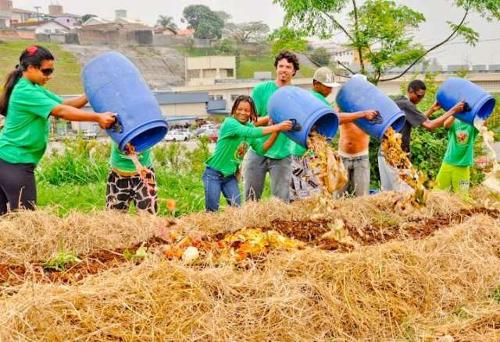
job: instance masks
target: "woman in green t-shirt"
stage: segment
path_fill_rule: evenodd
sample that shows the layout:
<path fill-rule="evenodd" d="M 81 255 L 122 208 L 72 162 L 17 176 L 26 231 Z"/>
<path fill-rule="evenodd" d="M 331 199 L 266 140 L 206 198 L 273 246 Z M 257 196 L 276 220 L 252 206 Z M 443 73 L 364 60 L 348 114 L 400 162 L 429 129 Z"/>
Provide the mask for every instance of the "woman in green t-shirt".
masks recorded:
<path fill-rule="evenodd" d="M 289 131 L 292 127 L 292 121 L 284 121 L 275 125 L 263 127 L 254 127 L 253 122 L 257 122 L 257 118 L 255 105 L 251 97 L 242 95 L 235 100 L 231 111 L 232 115 L 225 119 L 219 131 L 218 141 L 213 154 L 206 162 L 206 168 L 203 175 L 203 179 L 205 190 L 205 207 L 207 211 L 217 211 L 219 207 L 219 200 L 222 193 L 230 206 L 238 206 L 241 204 L 240 195 L 236 174 L 246 151 L 246 146 L 250 145 L 254 148 L 264 152 L 271 147 L 277 137 L 277 133 L 285 131 Z M 271 134 L 270 138 L 265 141 L 260 137 Z"/>
<path fill-rule="evenodd" d="M 5 116 L 4 126 L 0 134 L 0 215 L 18 208 L 34 209 L 36 202 L 36 188 L 34 170 L 46 150 L 49 132 L 49 115 L 72 121 L 90 121 L 97 122 L 101 128 L 109 128 L 115 121 L 115 113 L 89 113 L 79 109 L 87 103 L 87 99 L 85 95 L 69 100 L 64 100 L 48 90 L 44 86 L 51 78 L 54 71 L 54 57 L 49 50 L 40 46 L 30 46 L 22 52 L 18 64 L 12 72 L 8 74 L 0 100 L 0 114 Z"/>

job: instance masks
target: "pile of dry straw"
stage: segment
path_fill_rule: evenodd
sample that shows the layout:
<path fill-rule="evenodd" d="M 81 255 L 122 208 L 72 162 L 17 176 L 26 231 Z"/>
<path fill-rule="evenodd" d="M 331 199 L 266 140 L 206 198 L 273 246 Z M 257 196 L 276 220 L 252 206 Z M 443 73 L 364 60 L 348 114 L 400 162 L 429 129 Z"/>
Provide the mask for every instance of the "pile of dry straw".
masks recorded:
<path fill-rule="evenodd" d="M 328 252 L 312 247 L 291 252 L 276 252 L 248 267 L 227 266 L 211 267 L 188 266 L 153 255 L 140 264 L 129 263 L 87 278 L 75 285 L 41 284 L 27 280 L 22 285 L 0 287 L 0 340 L 174 340 L 330 340 L 433 339 L 443 337 L 448 340 L 492 341 L 500 337 L 500 220 L 487 215 L 476 215 L 459 224 L 445 227 L 427 239 L 395 241 L 357 248 L 351 253 Z M 87 215 L 72 214 L 65 218 L 58 218 L 45 211 L 13 215 L 0 221 L 0 264 L 25 264 L 35 260 L 45 260 L 60 248 L 82 254 L 98 249 L 124 247 L 146 239 L 161 229 L 171 229 L 169 219 L 99 213 Z M 239 210 L 230 209 L 218 214 L 195 214 L 178 219 L 174 225 L 187 232 L 195 230 L 213 233 L 269 224 L 273 219 L 300 220 L 337 218 L 361 228 L 373 224 L 401 229 L 408 221 L 441 215 L 454 215 L 461 209 L 479 204 L 466 204 L 445 194 L 432 194 L 425 209 L 398 208 L 394 203 L 397 195 L 385 194 L 353 200 L 343 200 L 334 204 L 316 200 L 286 206 L 278 202 L 251 204 Z"/>

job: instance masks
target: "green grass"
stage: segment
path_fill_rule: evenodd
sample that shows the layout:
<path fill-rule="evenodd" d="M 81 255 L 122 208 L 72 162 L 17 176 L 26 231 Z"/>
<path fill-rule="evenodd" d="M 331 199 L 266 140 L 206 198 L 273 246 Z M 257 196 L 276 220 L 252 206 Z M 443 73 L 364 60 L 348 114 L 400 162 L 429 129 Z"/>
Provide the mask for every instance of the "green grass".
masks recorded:
<path fill-rule="evenodd" d="M 83 90 L 80 79 L 80 66 L 74 56 L 70 53 L 62 50 L 58 44 L 41 42 L 21 41 L 8 41 L 0 42 L 0 74 L 2 79 L 0 88 L 3 86 L 5 76 L 14 69 L 15 65 L 19 63 L 19 56 L 26 47 L 36 44 L 46 47 L 53 53 L 56 59 L 54 78 L 48 83 L 47 88 L 58 94 L 80 94 Z"/>

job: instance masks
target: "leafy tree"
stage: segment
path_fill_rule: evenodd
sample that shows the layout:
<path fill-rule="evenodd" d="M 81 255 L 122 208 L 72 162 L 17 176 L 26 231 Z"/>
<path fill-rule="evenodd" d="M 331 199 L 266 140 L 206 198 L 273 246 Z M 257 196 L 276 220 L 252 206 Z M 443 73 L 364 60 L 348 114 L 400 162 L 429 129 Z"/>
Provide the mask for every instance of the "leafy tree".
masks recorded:
<path fill-rule="evenodd" d="M 321 47 L 320 48 L 314 49 L 310 55 L 309 58 L 312 62 L 319 66 L 328 66 L 330 63 L 331 55 L 325 48 Z"/>
<path fill-rule="evenodd" d="M 224 11 L 214 11 L 214 12 L 224 23 L 225 24 L 229 22 L 229 21 L 232 17 L 231 15 Z"/>
<path fill-rule="evenodd" d="M 235 24 L 233 23 L 229 23 L 225 25 L 225 29 L 228 33 L 230 37 L 237 41 L 239 43 L 258 42 L 265 40 L 267 35 L 270 31 L 269 26 L 261 21 L 255 21 L 253 22 L 247 22 Z"/>
<path fill-rule="evenodd" d="M 276 54 L 285 49 L 290 50 L 296 52 L 302 52 L 307 50 L 307 41 L 303 38 L 306 34 L 302 31 L 298 31 L 287 27 L 282 27 L 282 28 L 274 30 L 268 38 L 272 46 L 272 53 Z"/>
<path fill-rule="evenodd" d="M 235 43 L 232 39 L 226 38 L 224 39 L 219 40 L 215 46 L 217 53 L 224 55 L 233 55 L 238 54 L 238 49 L 235 44 Z"/>
<path fill-rule="evenodd" d="M 157 20 L 157 24 L 163 27 L 164 28 L 168 28 L 173 30 L 177 30 L 178 28 L 172 17 L 170 16 L 159 15 L 158 19 Z"/>
<path fill-rule="evenodd" d="M 184 18 L 188 23 L 190 28 L 192 28 L 195 30 L 194 37 L 202 39 L 217 39 L 221 38 L 222 34 L 222 29 L 224 26 L 224 21 L 214 12 L 207 6 L 203 5 L 191 5 L 184 8 L 183 13 Z"/>
<path fill-rule="evenodd" d="M 308 35 L 317 35 L 323 38 L 328 38 L 339 32 L 347 39 L 347 45 L 355 50 L 360 63 L 360 72 L 369 76 L 370 81 L 375 82 L 392 80 L 401 77 L 430 52 L 445 44 L 452 39 L 460 35 L 470 44 L 474 45 L 478 39 L 478 34 L 471 27 L 467 26 L 467 19 L 472 12 L 478 13 L 488 20 L 500 19 L 500 0 L 453 0 L 454 5 L 464 10 L 464 14 L 461 20 L 457 23 L 448 22 L 451 32 L 437 44 L 427 49 L 420 44 L 414 42 L 411 33 L 418 29 L 420 24 L 426 20 L 423 14 L 407 6 L 397 4 L 391 0 L 366 0 L 361 4 L 355 0 L 273 0 L 285 9 L 285 27 L 291 27 Z M 381 78 L 385 71 L 395 67 L 406 67 L 399 75 L 387 78 Z M 353 73 L 350 67 L 339 62 L 342 67 Z M 347 11 L 347 20 L 343 22 L 341 18 Z M 370 63 L 372 71 L 367 70 Z"/>

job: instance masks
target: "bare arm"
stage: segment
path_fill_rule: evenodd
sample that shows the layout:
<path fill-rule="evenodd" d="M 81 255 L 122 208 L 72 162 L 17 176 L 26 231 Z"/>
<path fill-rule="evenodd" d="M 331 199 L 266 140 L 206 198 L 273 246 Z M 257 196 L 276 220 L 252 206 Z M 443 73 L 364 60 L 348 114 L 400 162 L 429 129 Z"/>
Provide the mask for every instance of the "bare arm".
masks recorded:
<path fill-rule="evenodd" d="M 439 117 L 433 120 L 428 119 L 422 123 L 422 127 L 426 128 L 427 130 L 432 131 L 437 128 L 443 125 L 447 119 L 458 113 L 462 112 L 464 108 L 464 102 L 459 102 L 447 112 Z"/>
<path fill-rule="evenodd" d="M 455 118 L 456 117 L 453 116 L 449 117 L 449 118 L 445 120 L 444 125 L 445 128 L 448 129 L 451 127 L 455 119 Z"/>
<path fill-rule="evenodd" d="M 437 102 L 435 102 L 424 114 L 428 117 L 429 117 L 433 114 L 440 109 L 441 109 L 441 105 Z"/>
<path fill-rule="evenodd" d="M 61 118 L 65 120 L 72 121 L 78 121 L 97 122 L 101 128 L 107 128 L 111 127 L 114 123 L 116 119 L 116 115 L 110 112 L 100 113 L 86 112 L 80 109 L 70 106 L 63 104 L 57 106 L 52 110 L 51 114 L 55 117 Z"/>
<path fill-rule="evenodd" d="M 263 149 L 265 153 L 266 152 L 272 147 L 275 142 L 277 138 L 279 133 L 277 132 L 275 132 L 270 135 L 270 136 L 265 142 L 263 145 Z"/>
<path fill-rule="evenodd" d="M 269 123 L 269 116 L 264 116 L 266 117 L 258 117 L 256 121 L 254 122 L 254 126 L 258 127 L 261 126 L 267 126 Z"/>
<path fill-rule="evenodd" d="M 287 120 L 282 122 L 281 123 L 270 126 L 265 127 L 262 129 L 263 135 L 267 135 L 272 133 L 291 130 L 291 129 L 293 125 L 291 121 Z"/>
<path fill-rule="evenodd" d="M 367 111 L 362 111 L 351 113 L 338 113 L 340 124 L 349 123 L 361 118 L 365 118 L 369 120 L 373 120 L 378 114 L 375 110 L 365 110 Z"/>
<path fill-rule="evenodd" d="M 77 108 L 81 108 L 85 106 L 88 102 L 86 95 L 82 95 L 77 97 L 76 98 L 64 100 L 63 104 L 69 106 Z"/>

